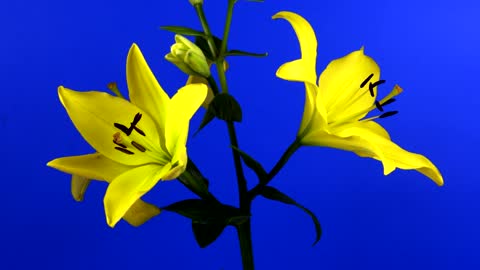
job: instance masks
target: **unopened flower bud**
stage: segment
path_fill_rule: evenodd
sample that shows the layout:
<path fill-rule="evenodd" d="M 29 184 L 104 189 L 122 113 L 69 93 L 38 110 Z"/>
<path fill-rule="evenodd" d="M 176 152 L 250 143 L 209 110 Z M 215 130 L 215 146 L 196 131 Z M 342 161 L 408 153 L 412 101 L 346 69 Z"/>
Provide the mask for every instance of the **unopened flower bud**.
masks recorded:
<path fill-rule="evenodd" d="M 186 38 L 180 35 L 176 35 L 175 38 L 176 43 L 173 46 L 172 44 L 170 53 L 165 56 L 165 59 L 176 65 L 180 69 L 184 72 L 190 75 L 201 76 L 207 78 L 210 76 L 210 69 L 207 60 L 202 51 L 198 46 Z"/>
<path fill-rule="evenodd" d="M 194 6 L 198 4 L 202 5 L 204 1 L 202 0 L 189 0 L 190 3 Z"/>

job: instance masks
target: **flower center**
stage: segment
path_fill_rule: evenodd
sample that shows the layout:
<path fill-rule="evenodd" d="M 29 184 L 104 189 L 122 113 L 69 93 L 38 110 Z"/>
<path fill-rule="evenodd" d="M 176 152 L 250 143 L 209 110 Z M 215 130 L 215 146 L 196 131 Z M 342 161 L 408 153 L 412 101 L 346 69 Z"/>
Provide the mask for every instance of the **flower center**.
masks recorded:
<path fill-rule="evenodd" d="M 329 126 L 337 126 L 347 122 L 356 121 L 368 121 L 373 120 L 379 118 L 385 118 L 396 114 L 399 111 L 389 111 L 385 112 L 383 107 L 394 102 L 395 100 L 393 97 L 401 93 L 403 91 L 397 84 L 394 88 L 387 96 L 380 100 L 374 99 L 371 106 L 367 107 L 363 110 L 357 111 L 351 114 L 335 119 L 331 122 L 329 122 Z M 348 108 L 358 101 L 368 93 L 369 93 L 372 98 L 375 98 L 375 93 L 374 88 L 386 82 L 385 80 L 379 80 L 375 82 L 370 81 L 375 74 L 372 73 L 360 83 L 360 86 L 353 97 L 344 103 L 341 110 L 348 111 Z M 360 118 L 376 108 L 383 114 L 364 119 L 358 119 Z"/>
<path fill-rule="evenodd" d="M 169 159 L 168 155 L 163 154 L 163 151 L 157 151 L 157 147 L 148 139 L 146 134 L 138 125 L 142 117 L 142 113 L 137 113 L 128 127 L 120 123 L 114 123 L 114 127 L 120 130 L 120 131 L 113 134 L 113 143 L 115 144 L 114 149 L 119 151 L 128 155 L 133 155 L 136 153 L 141 154 L 145 154 L 162 163 L 167 163 Z M 127 135 L 125 137 L 121 135 Z"/>

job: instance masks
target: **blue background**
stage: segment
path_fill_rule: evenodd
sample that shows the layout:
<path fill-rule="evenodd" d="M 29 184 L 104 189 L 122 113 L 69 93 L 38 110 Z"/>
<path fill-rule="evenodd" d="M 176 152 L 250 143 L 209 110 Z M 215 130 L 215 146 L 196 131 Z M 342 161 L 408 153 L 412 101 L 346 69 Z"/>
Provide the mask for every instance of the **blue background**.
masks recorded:
<path fill-rule="evenodd" d="M 243 106 L 244 121 L 237 126 L 241 148 L 255 157 L 269 169 L 294 138 L 301 119 L 305 91 L 301 84 L 283 81 L 273 76 L 279 65 L 299 57 L 299 47 L 293 31 L 286 21 L 269 19 L 280 10 L 298 12 L 312 23 L 318 39 L 318 72 L 330 61 L 365 45 L 366 53 L 377 60 L 388 83 L 380 89 L 386 93 L 398 82 L 405 90 L 393 107 L 401 113 L 382 121 L 396 143 L 409 150 L 424 154 L 436 164 L 445 178 L 445 186 L 440 188 L 418 172 L 398 170 L 385 178 L 379 162 L 334 149 L 314 147 L 300 149 L 274 181 L 274 185 L 316 213 L 324 228 L 324 236 L 315 247 L 311 247 L 314 237 L 313 226 L 308 216 L 298 209 L 259 198 L 253 203 L 252 221 L 255 262 L 258 269 L 479 269 L 480 185 L 477 173 L 479 144 L 478 125 L 480 54 L 480 5 L 475 1 L 350 1 L 268 1 L 262 4 L 239 1 L 235 9 L 229 48 L 269 53 L 269 58 L 230 58 L 228 76 L 231 91 Z M 202 250 L 195 243 L 188 220 L 171 213 L 164 213 L 139 228 L 134 228 L 122 221 L 112 230 L 105 222 L 102 200 L 106 185 L 97 181 L 91 185 L 82 204 L 74 202 L 69 193 L 70 177 L 44 165 L 53 158 L 93 152 L 72 125 L 57 97 L 57 86 L 62 85 L 79 90 L 106 90 L 106 84 L 115 80 L 126 94 L 125 62 L 128 49 L 134 41 L 139 45 L 162 86 L 171 95 L 185 82 L 186 76 L 163 59 L 173 41 L 173 34 L 158 29 L 162 25 L 183 25 L 199 28 L 199 23 L 188 1 L 19 1 L 3 1 L 0 5 L 0 99 L 0 126 L 2 177 L 0 191 L 0 262 L 3 269 L 240 269 L 240 255 L 235 231 L 229 227 L 211 247 Z M 236 186 L 225 125 L 217 120 L 189 142 L 189 155 L 211 181 L 211 189 L 224 203 L 237 204 Z M 176 181 L 162 183 L 146 196 L 149 201 L 164 205 L 193 196 Z M 222 34 L 226 1 L 205 0 L 207 16 L 215 34 Z M 192 121 L 192 132 L 197 127 L 204 112 L 202 108 Z M 249 171 L 250 187 L 257 181 Z"/>

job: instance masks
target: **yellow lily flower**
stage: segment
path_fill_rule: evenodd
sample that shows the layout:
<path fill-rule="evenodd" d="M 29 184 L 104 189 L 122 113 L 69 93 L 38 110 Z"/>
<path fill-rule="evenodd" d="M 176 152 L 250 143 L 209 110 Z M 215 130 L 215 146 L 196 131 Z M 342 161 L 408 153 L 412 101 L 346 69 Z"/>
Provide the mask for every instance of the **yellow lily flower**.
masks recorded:
<path fill-rule="evenodd" d="M 133 44 L 127 57 L 127 79 L 130 101 L 97 91 L 78 92 L 60 86 L 58 90 L 60 100 L 75 126 L 84 138 L 99 154 L 59 158 L 51 161 L 47 165 L 68 173 L 90 179 L 106 180 L 109 184 L 104 199 L 105 212 L 108 225 L 112 227 L 134 207 L 144 207 L 138 200 L 161 180 L 173 180 L 185 170 L 187 161 L 186 143 L 190 119 L 204 101 L 207 93 L 207 87 L 202 84 L 192 84 L 184 86 L 170 99 L 158 83 L 137 45 Z"/>
<path fill-rule="evenodd" d="M 304 82 L 306 90 L 306 97 L 302 121 L 297 136 L 303 145 L 311 145 L 331 147 L 354 152 L 359 156 L 373 158 L 382 162 L 384 169 L 384 174 L 387 175 L 397 168 L 404 169 L 414 169 L 430 178 L 438 185 L 443 185 L 443 177 L 433 163 L 424 156 L 406 151 L 391 141 L 389 134 L 386 130 L 373 120 L 391 115 L 396 112 L 387 112 L 375 117 L 365 118 L 368 113 L 377 108 L 382 111 L 384 106 L 393 101 L 392 98 L 403 91 L 399 86 L 395 86 L 391 93 L 379 101 L 377 99 L 377 86 L 384 82 L 380 77 L 380 68 L 373 59 L 365 55 L 363 47 L 359 50 L 331 62 L 321 74 L 317 83 L 316 66 L 317 42 L 315 34 L 309 23 L 300 15 L 290 12 L 280 12 L 272 17 L 286 19 L 292 26 L 299 40 L 301 51 L 301 58 L 284 64 L 278 69 L 276 75 L 283 80 Z"/>

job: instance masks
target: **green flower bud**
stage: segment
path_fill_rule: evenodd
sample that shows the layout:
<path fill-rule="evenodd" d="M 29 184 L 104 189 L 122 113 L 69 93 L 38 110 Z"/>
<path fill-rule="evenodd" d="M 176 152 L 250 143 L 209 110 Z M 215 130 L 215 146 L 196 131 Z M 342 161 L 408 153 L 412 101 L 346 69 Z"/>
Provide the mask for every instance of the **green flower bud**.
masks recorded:
<path fill-rule="evenodd" d="M 189 0 L 190 3 L 194 6 L 198 4 L 203 5 L 203 2 L 205 1 L 201 0 Z"/>
<path fill-rule="evenodd" d="M 200 48 L 195 44 L 186 38 L 180 35 L 176 35 L 175 38 L 176 43 L 173 45 L 171 47 L 170 53 L 165 56 L 165 59 L 176 65 L 180 69 L 184 72 L 190 75 L 200 76 L 207 78 L 210 76 L 210 69 L 205 56 Z"/>
<path fill-rule="evenodd" d="M 192 42 L 188 39 L 182 36 L 177 34 L 175 37 L 176 44 L 177 44 L 181 45 L 181 49 L 186 48 L 193 51 L 195 53 L 201 55 L 203 55 L 203 53 L 201 49 L 194 43 Z"/>
<path fill-rule="evenodd" d="M 166 60 L 172 63 L 185 73 L 191 75 L 199 76 L 198 73 L 197 73 L 192 69 L 180 58 L 175 57 L 172 53 L 170 53 L 165 56 L 165 58 Z"/>

